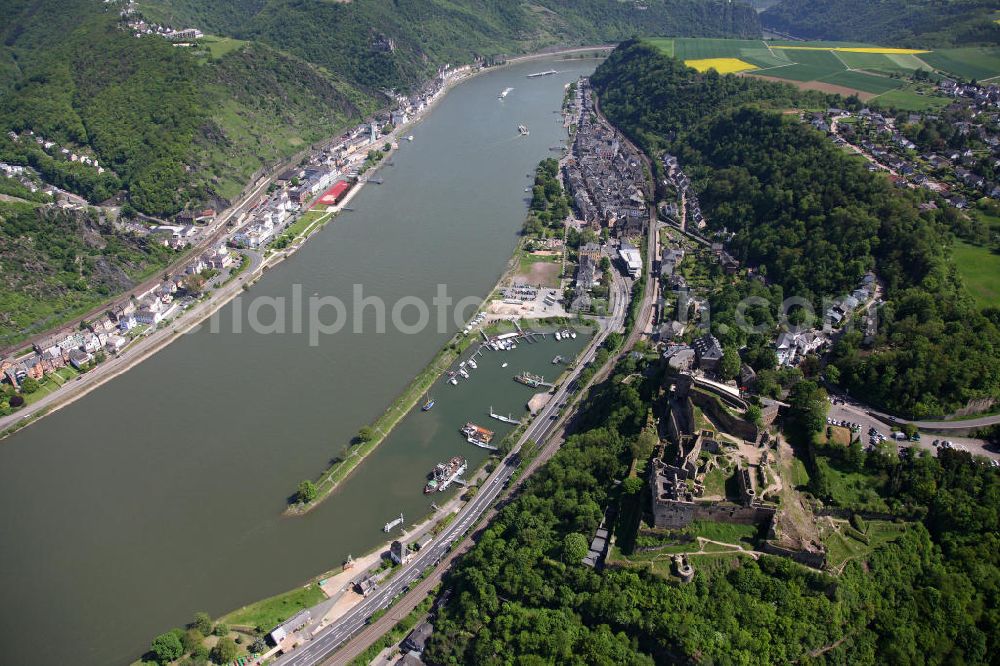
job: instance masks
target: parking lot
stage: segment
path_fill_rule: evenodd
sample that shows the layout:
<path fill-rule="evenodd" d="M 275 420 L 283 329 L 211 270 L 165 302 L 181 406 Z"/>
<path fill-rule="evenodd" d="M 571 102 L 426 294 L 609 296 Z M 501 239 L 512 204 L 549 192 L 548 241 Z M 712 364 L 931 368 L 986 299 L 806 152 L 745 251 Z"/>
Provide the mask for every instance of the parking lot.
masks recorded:
<path fill-rule="evenodd" d="M 886 440 L 892 437 L 893 431 L 888 425 L 869 415 L 863 409 L 838 401 L 830 405 L 827 417 L 838 425 L 845 422 L 857 424 L 862 442 L 867 445 L 870 443 L 869 431 L 873 431 Z M 903 446 L 916 446 L 930 450 L 935 451 L 934 440 L 939 442 L 946 440 L 952 443 L 953 448 L 968 451 L 973 454 L 985 456 L 1000 461 L 1000 453 L 987 449 L 985 441 L 980 439 L 947 435 L 934 435 L 922 433 L 920 440 L 913 442 L 909 441 L 899 442 Z"/>

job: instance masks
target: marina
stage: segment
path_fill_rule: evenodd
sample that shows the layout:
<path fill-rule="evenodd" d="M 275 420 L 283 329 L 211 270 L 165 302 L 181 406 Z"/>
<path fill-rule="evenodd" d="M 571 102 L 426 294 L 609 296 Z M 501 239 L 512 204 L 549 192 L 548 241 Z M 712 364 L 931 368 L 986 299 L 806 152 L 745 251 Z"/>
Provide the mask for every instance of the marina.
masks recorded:
<path fill-rule="evenodd" d="M 443 507 L 457 486 L 431 496 L 422 494 L 428 470 L 458 454 L 467 458 L 470 471 L 480 467 L 490 453 L 453 436 L 489 404 L 499 413 L 520 413 L 528 396 L 510 384 L 511 369 L 545 372 L 553 355 L 575 353 L 568 343 L 509 341 L 517 350 L 484 349 L 473 378 L 446 388 L 447 374 L 426 388 L 437 404 L 427 413 L 415 408 L 338 488 L 333 496 L 303 518 L 282 517 L 288 495 L 302 480 L 314 478 L 357 433 L 385 411 L 451 337 L 455 330 L 373 335 L 375 316 L 366 310 L 363 334 L 325 335 L 312 347 L 306 334 L 260 334 L 247 325 L 245 300 L 241 316 L 235 302 L 222 309 L 218 334 L 204 326 L 91 393 L 6 440 L 0 450 L 0 509 L 6 547 L 0 551 L 0 583 L 4 592 L 0 624 L 8 663 L 95 666 L 131 663 L 149 648 L 150 639 L 204 609 L 215 618 L 245 604 L 289 590 L 340 565 L 349 553 L 365 553 L 386 541 L 383 525 L 392 515 L 417 520 L 431 511 L 430 497 Z M 363 188 L 343 213 L 288 260 L 267 271 L 245 296 L 291 300 L 292 285 L 351 304 L 353 284 L 391 304 L 409 296 L 430 303 L 442 283 L 456 299 L 489 294 L 507 265 L 525 217 L 524 178 L 566 133 L 550 116 L 563 100 L 563 84 L 593 70 L 594 61 L 559 63 L 568 72 L 518 88 L 517 104 L 495 104 L 496 92 L 547 66 L 536 61 L 491 71 L 454 88 L 412 132 L 416 140 L 402 147 L 383 186 Z M 268 392 L 296 396 L 277 410 L 260 408 L 260 367 L 281 368 L 268 379 Z M 493 420 L 497 445 L 514 426 Z M 535 130 L 520 140 L 509 130 L 520 122 Z M 468 146 L 496 145 L 487 157 Z M 233 333 L 234 318 L 243 324 L 242 334 Z"/>

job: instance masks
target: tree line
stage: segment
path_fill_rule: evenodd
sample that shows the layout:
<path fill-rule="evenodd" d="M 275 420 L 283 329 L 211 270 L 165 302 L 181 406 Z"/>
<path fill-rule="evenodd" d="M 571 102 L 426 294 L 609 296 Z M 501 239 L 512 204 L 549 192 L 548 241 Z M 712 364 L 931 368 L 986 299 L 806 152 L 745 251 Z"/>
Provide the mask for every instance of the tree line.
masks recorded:
<path fill-rule="evenodd" d="M 840 576 L 813 570 L 779 557 L 731 558 L 717 570 L 698 564 L 694 583 L 682 586 L 646 571 L 611 568 L 598 572 L 580 562 L 606 508 L 618 506 L 625 494 L 642 490 L 623 482 L 634 456 L 647 457 L 641 441 L 649 410 L 665 380 L 659 367 L 646 368 L 641 382 L 621 383 L 622 377 L 644 369 L 631 358 L 618 366 L 612 378 L 599 386 L 581 412 L 579 428 L 554 457 L 526 482 L 525 490 L 503 510 L 444 583 L 452 594 L 434 622 L 435 630 L 424 657 L 432 663 L 576 663 L 585 664 L 726 663 L 760 664 L 796 662 L 814 664 L 952 663 L 987 664 L 1000 644 L 996 621 L 998 578 L 997 520 L 1000 497 L 997 472 L 960 453 L 895 462 L 887 475 L 899 480 L 881 491 L 900 493 L 899 513 L 922 518 L 888 543 L 847 564 Z M 807 427 L 814 427 L 821 390 L 804 382 L 795 401 Z"/>
<path fill-rule="evenodd" d="M 920 210 L 921 194 L 896 188 L 882 175 L 870 173 L 861 162 L 839 151 L 825 136 L 782 112 L 788 108 L 815 108 L 838 103 L 838 98 L 798 91 L 787 85 L 710 73 L 700 74 L 643 42 L 631 41 L 619 47 L 592 77 L 607 116 L 654 156 L 666 150 L 678 155 L 702 200 L 710 231 L 726 238 L 737 259 L 754 268 L 767 286 L 739 282 L 712 295 L 714 327 L 733 344 L 743 346 L 752 339 L 731 325 L 735 306 L 744 295 L 763 294 L 770 305 L 752 308 L 751 317 L 775 331 L 780 300 L 791 296 L 806 297 L 819 317 L 823 314 L 822 299 L 842 297 L 857 287 L 865 271 L 874 270 L 885 286 L 885 304 L 880 308 L 877 334 L 869 342 L 857 328 L 839 338 L 831 356 L 838 382 L 851 393 L 896 414 L 917 417 L 943 416 L 977 398 L 1000 396 L 1000 310 L 979 311 L 965 291 L 950 254 L 952 220 L 947 210 Z"/>

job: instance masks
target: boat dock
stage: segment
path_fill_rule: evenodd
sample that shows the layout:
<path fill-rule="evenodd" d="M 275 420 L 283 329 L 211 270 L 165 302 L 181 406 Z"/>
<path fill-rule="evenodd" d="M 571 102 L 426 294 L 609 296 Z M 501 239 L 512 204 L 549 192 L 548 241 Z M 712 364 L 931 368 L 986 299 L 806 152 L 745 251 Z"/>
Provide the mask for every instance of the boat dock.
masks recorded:
<path fill-rule="evenodd" d="M 500 414 L 494 413 L 491 405 L 489 413 L 490 417 L 502 422 L 511 424 L 516 425 L 521 425 L 521 421 L 513 418 L 509 414 L 506 416 Z"/>
<path fill-rule="evenodd" d="M 389 533 L 394 528 L 403 524 L 404 520 L 403 514 L 401 512 L 399 517 L 389 522 L 384 525 L 383 530 L 385 533 Z"/>
<path fill-rule="evenodd" d="M 554 388 L 555 385 L 544 381 L 544 377 L 527 372 L 521 372 L 512 379 L 517 382 L 533 388 L 542 387 Z"/>

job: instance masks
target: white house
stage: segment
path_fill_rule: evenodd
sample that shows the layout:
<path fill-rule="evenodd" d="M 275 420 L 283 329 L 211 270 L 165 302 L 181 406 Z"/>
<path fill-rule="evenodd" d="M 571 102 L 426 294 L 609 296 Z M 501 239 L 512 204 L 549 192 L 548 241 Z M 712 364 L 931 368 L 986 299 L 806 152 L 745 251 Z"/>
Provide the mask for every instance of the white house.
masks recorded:
<path fill-rule="evenodd" d="M 93 360 L 92 354 L 76 349 L 72 349 L 69 353 L 70 362 L 73 367 L 79 370 L 85 365 Z"/>
<path fill-rule="evenodd" d="M 109 335 L 104 348 L 110 353 L 118 353 L 126 344 L 125 338 L 117 335 Z"/>
<path fill-rule="evenodd" d="M 138 323 L 149 325 L 157 325 L 162 319 L 162 313 L 154 310 L 148 307 L 144 307 L 136 311 L 135 318 Z"/>
<path fill-rule="evenodd" d="M 119 318 L 118 325 L 119 329 L 123 332 L 127 332 L 133 328 L 138 324 L 134 315 L 135 314 L 129 314 Z"/>

